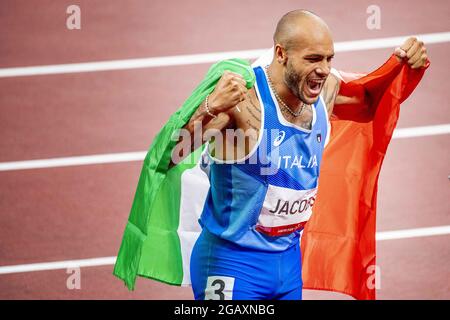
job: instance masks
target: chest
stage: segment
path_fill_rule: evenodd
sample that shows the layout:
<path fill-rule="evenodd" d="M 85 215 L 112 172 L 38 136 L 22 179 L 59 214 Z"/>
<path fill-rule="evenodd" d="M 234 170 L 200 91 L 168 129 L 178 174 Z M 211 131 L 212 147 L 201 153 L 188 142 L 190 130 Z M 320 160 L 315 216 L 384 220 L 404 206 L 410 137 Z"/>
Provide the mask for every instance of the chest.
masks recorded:
<path fill-rule="evenodd" d="M 240 104 L 240 108 L 241 112 L 236 113 L 236 127 L 245 131 L 248 130 L 254 130 L 259 133 L 262 127 L 262 123 L 263 115 L 261 102 L 258 99 L 254 90 L 254 89 L 249 92 L 249 94 L 244 102 Z M 278 110 L 278 120 L 307 130 L 311 129 L 314 117 L 313 106 L 305 106 L 303 110 L 299 116 L 295 116 L 283 107 L 277 106 Z"/>

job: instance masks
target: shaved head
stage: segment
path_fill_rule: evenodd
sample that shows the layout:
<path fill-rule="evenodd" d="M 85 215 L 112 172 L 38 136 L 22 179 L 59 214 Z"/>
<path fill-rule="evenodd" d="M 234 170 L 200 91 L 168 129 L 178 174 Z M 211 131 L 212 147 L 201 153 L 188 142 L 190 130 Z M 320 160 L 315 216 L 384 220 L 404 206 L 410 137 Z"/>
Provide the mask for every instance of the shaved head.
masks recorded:
<path fill-rule="evenodd" d="M 304 37 L 310 37 L 319 32 L 331 34 L 331 33 L 326 23 L 317 15 L 307 10 L 300 9 L 288 12 L 279 20 L 273 37 L 274 45 L 279 44 L 283 46 L 287 50 L 291 49 L 294 45 L 301 44 Z"/>
<path fill-rule="evenodd" d="M 318 98 L 324 83 L 330 72 L 331 66 L 331 61 L 334 55 L 334 46 L 331 32 L 327 25 L 322 19 L 312 12 L 305 10 L 296 10 L 287 13 L 279 20 L 273 37 L 274 43 L 274 56 L 269 70 L 272 76 L 278 84 L 278 90 L 287 102 L 294 105 L 301 101 L 306 104 L 313 104 Z"/>

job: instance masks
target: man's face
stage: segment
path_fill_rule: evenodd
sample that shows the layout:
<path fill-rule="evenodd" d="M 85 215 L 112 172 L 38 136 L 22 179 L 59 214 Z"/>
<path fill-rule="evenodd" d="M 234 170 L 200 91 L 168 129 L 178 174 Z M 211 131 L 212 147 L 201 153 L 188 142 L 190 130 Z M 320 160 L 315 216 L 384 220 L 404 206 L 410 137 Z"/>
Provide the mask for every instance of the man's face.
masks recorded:
<path fill-rule="evenodd" d="M 331 66 L 331 60 L 334 55 L 333 43 L 330 37 L 321 37 L 321 39 L 309 39 L 303 43 L 302 47 L 298 46 L 289 49 L 287 55 L 288 58 L 285 66 L 284 75 L 284 80 L 286 84 L 297 98 L 307 104 L 311 104 L 317 101 L 326 79 L 329 74 Z"/>

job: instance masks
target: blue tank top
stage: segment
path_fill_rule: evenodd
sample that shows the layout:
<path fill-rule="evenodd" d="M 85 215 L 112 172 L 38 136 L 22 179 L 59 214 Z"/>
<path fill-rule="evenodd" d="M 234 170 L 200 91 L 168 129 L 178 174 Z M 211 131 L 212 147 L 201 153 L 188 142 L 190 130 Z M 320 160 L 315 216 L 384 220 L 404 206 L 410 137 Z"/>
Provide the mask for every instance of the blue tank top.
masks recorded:
<path fill-rule="evenodd" d="M 327 111 L 321 96 L 313 105 L 313 117 L 311 130 L 307 130 L 290 123 L 284 119 L 272 91 L 268 85 L 265 71 L 257 66 L 254 70 L 256 77 L 255 89 L 261 106 L 261 127 L 258 142 L 248 156 L 238 161 L 221 161 L 206 153 L 210 162 L 209 173 L 210 187 L 199 222 L 203 228 L 215 235 L 244 247 L 267 251 L 283 251 L 298 241 L 300 232 L 312 214 L 312 207 L 316 197 L 320 165 L 323 151 L 329 132 Z"/>

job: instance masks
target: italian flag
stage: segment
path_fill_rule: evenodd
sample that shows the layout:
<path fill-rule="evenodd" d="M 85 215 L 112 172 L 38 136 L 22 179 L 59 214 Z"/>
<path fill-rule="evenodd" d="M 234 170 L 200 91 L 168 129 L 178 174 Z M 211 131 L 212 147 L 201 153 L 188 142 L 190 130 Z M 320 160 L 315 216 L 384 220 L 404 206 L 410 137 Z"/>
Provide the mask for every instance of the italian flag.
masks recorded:
<path fill-rule="evenodd" d="M 350 295 L 357 299 L 375 299 L 375 287 L 368 284 L 372 275 L 369 271 L 376 265 L 375 245 L 377 182 L 383 160 L 399 116 L 400 105 L 413 91 L 421 79 L 426 69 L 413 70 L 404 62 L 399 61 L 392 55 L 380 68 L 366 75 L 360 75 L 334 71 L 342 79 L 340 94 L 358 100 L 361 104 L 336 105 L 331 120 L 331 137 L 323 155 L 317 199 L 314 206 L 313 214 L 302 234 L 302 267 L 304 288 L 335 291 Z M 123 280 L 130 290 L 134 289 L 137 275 L 174 285 L 190 285 L 189 265 L 192 248 L 201 230 L 198 222 L 209 187 L 207 175 L 200 167 L 203 147 L 195 151 L 182 162 L 169 169 L 171 154 L 176 143 L 171 136 L 186 124 L 198 106 L 213 89 L 225 70 L 241 74 L 251 89 L 255 81 L 253 70 L 246 60 L 232 59 L 216 63 L 210 68 L 205 78 L 177 112 L 173 114 L 154 140 L 144 161 L 135 196 L 114 269 L 114 275 Z"/>
<path fill-rule="evenodd" d="M 213 91 L 216 84 L 224 72 L 228 70 L 242 75 L 250 89 L 254 84 L 255 76 L 252 68 L 246 60 L 236 59 L 231 59 L 216 63 L 211 67 L 203 80 L 179 110 L 173 114 L 155 138 L 145 158 L 129 218 L 125 230 L 113 273 L 125 282 L 129 289 L 134 289 L 136 276 L 146 277 L 174 285 L 190 285 L 189 265 L 192 248 L 200 232 L 200 227 L 198 222 L 209 187 L 209 182 L 207 176 L 199 167 L 200 157 L 204 146 L 191 154 L 177 165 L 169 169 L 172 151 L 176 144 L 173 135 L 186 124 L 206 96 Z"/>

